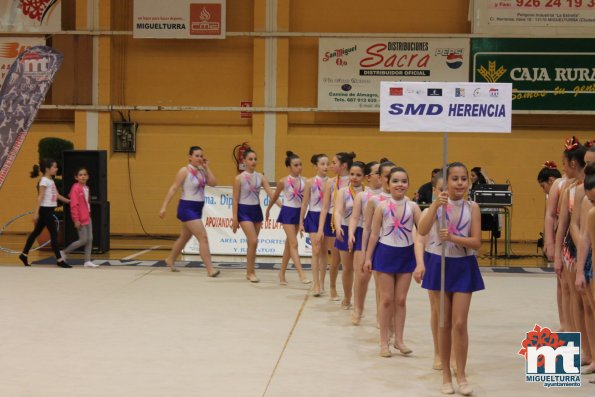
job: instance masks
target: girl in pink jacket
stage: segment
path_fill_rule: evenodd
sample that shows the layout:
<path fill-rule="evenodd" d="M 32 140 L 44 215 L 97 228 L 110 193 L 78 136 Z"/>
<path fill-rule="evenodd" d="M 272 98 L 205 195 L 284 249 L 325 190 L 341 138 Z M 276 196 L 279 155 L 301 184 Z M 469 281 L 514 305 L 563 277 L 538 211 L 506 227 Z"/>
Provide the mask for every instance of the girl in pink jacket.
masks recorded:
<path fill-rule="evenodd" d="M 74 225 L 78 232 L 79 239 L 71 244 L 60 253 L 64 259 L 72 251 L 84 245 L 84 267 L 97 268 L 99 265 L 94 264 L 91 260 L 92 242 L 93 238 L 92 233 L 92 224 L 90 214 L 90 198 L 89 189 L 87 185 L 87 181 L 89 177 L 87 169 L 81 166 L 74 175 L 78 183 L 73 184 L 70 191 L 70 207 L 71 215 Z"/>

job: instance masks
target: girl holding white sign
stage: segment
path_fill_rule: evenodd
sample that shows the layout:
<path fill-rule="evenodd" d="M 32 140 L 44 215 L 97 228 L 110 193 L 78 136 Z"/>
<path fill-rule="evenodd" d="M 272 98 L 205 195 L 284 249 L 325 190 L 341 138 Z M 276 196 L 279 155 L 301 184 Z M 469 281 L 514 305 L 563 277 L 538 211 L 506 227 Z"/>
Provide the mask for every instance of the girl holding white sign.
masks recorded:
<path fill-rule="evenodd" d="M 422 287 L 429 290 L 435 301 L 439 301 L 441 292 L 441 258 L 443 245 L 445 245 L 445 264 L 444 325 L 439 329 L 440 351 L 443 377 L 442 394 L 453 394 L 452 376 L 450 367 L 451 343 L 453 342 L 457 367 L 456 376 L 459 387 L 459 392 L 463 395 L 471 395 L 473 391 L 466 378 L 466 365 L 468 349 L 468 332 L 467 325 L 472 293 L 485 288 L 476 257 L 476 251 L 481 247 L 481 219 L 479 207 L 476 203 L 464 199 L 469 185 L 469 173 L 464 164 L 455 161 L 446 168 L 446 191 L 441 193 L 429 208 L 425 210 L 419 223 L 418 232 L 425 237 L 424 269 L 420 271 L 422 279 Z M 440 226 L 443 211 L 445 211 L 446 223 L 445 227 Z"/>
<path fill-rule="evenodd" d="M 302 283 L 307 284 L 312 282 L 305 277 L 299 256 L 297 235 L 299 231 L 300 215 L 306 181 L 301 175 L 302 163 L 298 155 L 288 150 L 286 154 L 285 164 L 290 174 L 288 176 L 281 178 L 277 184 L 275 192 L 266 210 L 266 217 L 268 220 L 270 210 L 277 200 L 283 191 L 284 196 L 283 203 L 277 221 L 282 224 L 287 237 L 285 243 L 284 252 L 279 275 L 279 281 L 281 285 L 287 285 L 285 274 L 290 257 L 293 261 Z"/>
<path fill-rule="evenodd" d="M 330 298 L 334 301 L 338 301 L 339 297 L 336 290 L 336 280 L 338 275 L 340 260 L 339 252 L 334 246 L 334 229 L 333 218 L 336 195 L 338 190 L 348 185 L 349 181 L 349 170 L 356 155 L 355 153 L 340 152 L 333 156 L 331 167 L 336 176 L 327 180 L 323 195 L 324 199 L 320 213 L 320 217 L 317 236 L 317 241 L 321 241 L 325 237 L 327 246 L 331 248 L 332 255 L 330 273 Z M 325 271 L 321 280 L 323 286 L 324 284 L 324 279 Z"/>
<path fill-rule="evenodd" d="M 348 229 L 353 210 L 354 201 L 357 194 L 366 190 L 362 183 L 366 171 L 366 165 L 362 162 L 356 160 L 350 168 L 349 172 L 350 182 L 348 186 L 343 188 L 338 191 L 335 203 L 334 222 L 334 228 L 336 237 L 334 246 L 339 250 L 339 252 L 343 269 L 342 278 L 344 297 L 341 305 L 343 309 L 347 310 L 351 308 L 351 300 L 353 288 L 354 270 L 354 259 L 355 251 L 361 251 L 362 236 L 363 230 L 363 219 L 358 216 L 357 225 L 354 234 L 354 242 L 349 242 Z"/>
<path fill-rule="evenodd" d="M 324 195 L 324 187 L 328 178 L 327 176 L 329 159 L 325 154 L 314 154 L 311 158 L 311 162 L 316 168 L 316 176 L 307 180 L 304 190 L 304 195 L 300 215 L 300 233 L 304 232 L 309 233 L 312 246 L 312 258 L 311 262 L 313 282 L 313 296 L 318 297 L 323 293 L 323 283 L 327 258 L 327 250 L 326 239 L 320 239 L 320 241 L 316 238 L 320 217 L 320 211 L 322 206 Z"/>
<path fill-rule="evenodd" d="M 266 177 L 262 174 L 256 171 L 257 158 L 255 152 L 251 149 L 244 151 L 244 159 L 245 171 L 236 176 L 233 186 L 233 202 L 232 211 L 233 211 L 232 230 L 235 234 L 240 226 L 246 236 L 247 244 L 247 271 L 246 278 L 251 282 L 256 283 L 260 281 L 255 274 L 255 264 L 258 241 L 258 236 L 262 225 L 263 219 L 262 209 L 260 205 L 260 190 L 262 186 L 271 199 L 274 194 Z"/>
<path fill-rule="evenodd" d="M 380 300 L 378 305 L 380 329 L 380 357 L 390 357 L 389 338 L 390 323 L 394 320 L 394 346 L 401 354 L 408 355 L 413 351 L 404 344 L 404 328 L 406 313 L 406 300 L 412 278 L 412 274 L 416 267 L 414 226 L 418 224 L 421 212 L 417 204 L 405 197 L 410 183 L 407 172 L 402 167 L 395 167 L 390 170 L 388 181 L 391 197 L 378 205 L 374 211 L 370 238 L 366 252 L 365 268 L 369 271 L 371 269 L 375 270 L 377 284 L 380 294 Z"/>
<path fill-rule="evenodd" d="M 180 169 L 167 193 L 159 213 L 160 218 L 164 219 L 168 205 L 179 188 L 183 190 L 178 204 L 177 217 L 182 223 L 182 230 L 165 261 L 166 265 L 174 272 L 180 271 L 175 267 L 175 260 L 189 240 L 194 235 L 199 243 L 199 251 L 208 272 L 208 277 L 216 277 L 220 274 L 219 270 L 214 271 L 212 263 L 206 229 L 202 221 L 202 215 L 205 197 L 204 192 L 205 186 L 216 186 L 216 179 L 208 165 L 208 160 L 204 158 L 202 148 L 198 146 L 193 146 L 189 149 L 188 160 L 188 165 Z"/>

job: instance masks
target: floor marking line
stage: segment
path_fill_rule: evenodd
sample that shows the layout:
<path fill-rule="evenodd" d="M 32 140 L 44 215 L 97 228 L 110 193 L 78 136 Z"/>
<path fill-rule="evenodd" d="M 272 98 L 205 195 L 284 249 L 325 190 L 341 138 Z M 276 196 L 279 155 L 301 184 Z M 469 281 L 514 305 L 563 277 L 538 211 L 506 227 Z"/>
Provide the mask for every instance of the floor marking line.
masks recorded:
<path fill-rule="evenodd" d="M 278 367 L 283 357 L 287 347 L 295 329 L 296 329 L 297 325 L 307 303 L 309 298 L 309 293 L 307 292 L 300 308 L 295 319 L 292 327 L 286 340 L 282 350 L 276 363 L 262 395 L 264 397 L 266 394 L 275 374 Z"/>
<path fill-rule="evenodd" d="M 136 253 L 123 258 L 121 259 L 124 260 L 129 260 L 139 256 L 157 249 L 161 247 L 160 245 L 157 245 L 150 248 Z"/>

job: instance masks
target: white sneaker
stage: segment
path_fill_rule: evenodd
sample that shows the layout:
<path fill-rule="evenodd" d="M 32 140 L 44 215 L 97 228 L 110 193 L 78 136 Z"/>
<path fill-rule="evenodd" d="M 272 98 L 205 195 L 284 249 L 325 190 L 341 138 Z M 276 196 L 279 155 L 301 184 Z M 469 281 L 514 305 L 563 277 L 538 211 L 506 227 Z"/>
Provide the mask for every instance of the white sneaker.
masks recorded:
<path fill-rule="evenodd" d="M 67 255 L 63 252 L 65 251 L 60 250 L 59 252 L 62 260 L 65 261 L 67 260 Z"/>
<path fill-rule="evenodd" d="M 96 264 L 93 264 L 95 263 L 89 261 L 84 263 L 84 267 L 93 268 L 97 268 L 100 266 Z"/>

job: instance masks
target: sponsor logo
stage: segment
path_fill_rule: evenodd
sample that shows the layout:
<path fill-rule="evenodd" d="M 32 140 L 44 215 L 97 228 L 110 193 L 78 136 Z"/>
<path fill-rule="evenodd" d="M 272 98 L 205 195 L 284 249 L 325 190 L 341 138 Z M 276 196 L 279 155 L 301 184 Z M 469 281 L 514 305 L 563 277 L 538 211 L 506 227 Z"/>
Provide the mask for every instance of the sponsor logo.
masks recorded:
<path fill-rule="evenodd" d="M 392 96 L 402 96 L 403 94 L 403 88 L 401 87 L 390 87 L 389 90 L 389 95 Z"/>
<path fill-rule="evenodd" d="M 455 97 L 465 97 L 465 89 L 463 88 L 455 88 Z"/>
<path fill-rule="evenodd" d="M 221 4 L 213 3 L 200 3 L 196 4 L 190 4 L 190 35 L 221 35 L 221 31 L 222 9 Z"/>
<path fill-rule="evenodd" d="M 442 94 L 443 90 L 438 88 L 428 88 L 427 91 L 427 96 L 442 96 Z"/>
<path fill-rule="evenodd" d="M 495 61 L 488 61 L 488 68 L 486 69 L 483 65 L 478 68 L 477 71 L 487 82 L 494 83 L 498 81 L 507 71 L 502 65 L 498 69 Z"/>
<path fill-rule="evenodd" d="M 499 90 L 495 88 L 490 88 L 489 91 L 489 95 L 492 97 L 498 97 L 499 95 Z"/>
<path fill-rule="evenodd" d="M 342 90 L 346 92 L 351 91 L 352 87 L 350 84 L 343 84 L 341 87 Z"/>
<path fill-rule="evenodd" d="M 526 337 L 522 342 L 522 347 L 518 353 L 526 359 L 525 380 L 529 383 L 542 383 L 544 387 L 581 387 L 581 381 L 580 369 L 581 363 L 581 337 L 580 332 L 553 332 L 548 328 L 540 326 L 536 324 L 533 330 L 526 333 Z"/>

